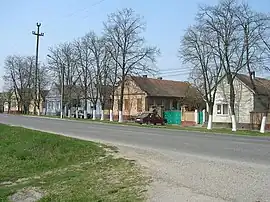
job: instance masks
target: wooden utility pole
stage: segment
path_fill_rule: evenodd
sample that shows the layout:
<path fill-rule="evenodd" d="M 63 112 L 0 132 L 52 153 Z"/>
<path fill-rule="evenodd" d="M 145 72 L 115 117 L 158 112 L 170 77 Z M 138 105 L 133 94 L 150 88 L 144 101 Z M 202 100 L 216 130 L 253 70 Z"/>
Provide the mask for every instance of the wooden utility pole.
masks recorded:
<path fill-rule="evenodd" d="M 44 33 L 40 33 L 40 29 L 41 23 L 38 23 L 36 24 L 37 28 L 37 32 L 33 31 L 32 32 L 33 35 L 36 35 L 36 57 L 35 64 L 36 62 L 35 67 L 35 85 L 34 89 L 35 88 L 34 109 L 34 114 L 36 114 L 36 109 L 38 106 L 38 115 L 40 115 L 40 108 L 39 104 L 40 106 L 39 99 L 40 95 L 38 94 L 40 94 L 39 90 L 38 77 L 39 72 L 38 69 L 38 62 L 39 46 L 39 38 L 40 36 L 44 36 Z"/>

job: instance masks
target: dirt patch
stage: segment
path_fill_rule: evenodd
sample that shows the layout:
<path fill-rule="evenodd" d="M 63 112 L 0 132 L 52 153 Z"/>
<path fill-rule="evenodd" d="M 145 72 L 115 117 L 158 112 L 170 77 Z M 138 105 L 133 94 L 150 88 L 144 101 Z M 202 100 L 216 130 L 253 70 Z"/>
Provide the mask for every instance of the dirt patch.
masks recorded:
<path fill-rule="evenodd" d="M 35 202 L 39 200 L 45 196 L 45 192 L 42 191 L 38 188 L 33 187 L 29 187 L 21 190 L 17 192 L 8 198 L 11 202 Z"/>

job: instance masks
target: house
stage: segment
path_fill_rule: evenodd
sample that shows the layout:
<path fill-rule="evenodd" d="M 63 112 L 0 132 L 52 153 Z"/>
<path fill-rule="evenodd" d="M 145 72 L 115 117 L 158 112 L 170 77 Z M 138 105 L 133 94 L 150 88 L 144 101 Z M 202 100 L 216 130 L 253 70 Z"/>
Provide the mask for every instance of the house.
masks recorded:
<path fill-rule="evenodd" d="M 19 89 L 16 91 L 14 90 L 10 92 L 5 92 L 4 112 L 7 113 L 27 113 L 34 114 L 35 108 L 35 101 L 33 98 L 34 94 L 34 90 L 32 89 L 26 88 L 28 89 L 22 89 L 24 90 Z M 46 95 L 48 91 L 46 90 L 41 90 L 40 94 L 40 98 L 39 107 L 41 114 L 44 104 L 44 98 Z M 37 106 L 36 109 L 38 109 Z"/>
<path fill-rule="evenodd" d="M 252 73 L 254 83 L 256 88 L 256 92 L 254 92 L 252 83 L 249 75 L 241 74 L 237 74 L 234 81 L 235 98 L 235 104 L 236 120 L 238 127 L 243 128 L 251 128 L 258 127 L 260 123 L 263 113 L 269 109 L 270 87 L 270 80 L 265 79 L 263 78 L 255 77 L 255 72 Z M 225 127 L 231 127 L 231 114 L 229 102 L 230 102 L 230 87 L 225 76 L 218 85 L 215 99 L 213 113 L 213 125 Z M 270 128 L 270 120 L 268 116 L 267 124 L 266 128 Z"/>
<path fill-rule="evenodd" d="M 65 85 L 64 88 L 64 96 L 63 101 L 64 115 L 68 116 L 68 109 L 70 109 L 72 114 L 74 112 L 76 108 L 82 109 L 83 110 L 85 105 L 85 101 L 83 93 L 81 86 L 75 85 Z M 59 84 L 53 83 L 45 99 L 46 101 L 45 113 L 48 115 L 60 115 L 61 107 L 60 108 L 61 96 L 61 87 Z M 87 101 L 86 105 L 87 113 L 93 114 L 93 110 L 94 108 L 93 103 L 90 97 L 90 95 L 88 95 Z M 101 104 L 100 99 L 97 99 L 96 109 L 96 113 L 97 117 L 101 116 L 101 112 L 102 108 Z M 104 94 L 108 94 L 109 95 L 111 93 L 104 90 Z M 108 102 L 105 102 L 106 105 L 105 108 L 108 109 Z M 104 89 L 106 88 L 101 88 Z"/>
<path fill-rule="evenodd" d="M 186 82 L 167 80 L 163 80 L 161 77 L 157 78 L 149 78 L 145 75 L 141 77 L 139 76 L 131 76 L 127 78 L 124 85 L 123 115 L 123 119 L 132 119 L 140 113 L 146 111 L 150 111 L 154 108 L 158 109 L 160 115 L 163 116 L 163 111 L 172 111 L 172 110 L 181 112 L 186 111 L 194 111 L 198 104 L 204 102 L 201 100 L 193 99 L 191 95 L 197 92 L 193 86 L 190 83 Z M 115 92 L 113 113 L 116 118 L 118 115 L 118 108 L 120 97 L 120 91 L 121 86 L 119 86 Z M 186 118 L 191 120 L 194 123 L 194 117 Z M 184 121 L 188 121 L 190 120 L 181 120 Z M 192 98 L 187 100 L 186 98 Z"/>

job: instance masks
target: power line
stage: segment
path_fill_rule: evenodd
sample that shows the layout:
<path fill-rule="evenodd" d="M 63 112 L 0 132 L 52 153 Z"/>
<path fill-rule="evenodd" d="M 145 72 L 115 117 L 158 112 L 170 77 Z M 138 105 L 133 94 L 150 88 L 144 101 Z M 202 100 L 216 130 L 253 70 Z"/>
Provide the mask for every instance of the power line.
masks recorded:
<path fill-rule="evenodd" d="M 180 68 L 168 69 L 160 69 L 160 72 L 168 72 L 166 71 L 170 72 L 173 71 L 171 72 L 175 71 L 188 70 L 190 70 L 190 68 L 186 68 L 188 67 L 184 68 Z"/>
<path fill-rule="evenodd" d="M 70 17 L 75 15 L 76 13 L 81 12 L 87 11 L 88 12 L 89 11 L 89 7 L 84 7 L 86 8 L 82 8 L 78 10 L 75 12 L 69 14 L 63 17 Z M 106 0 L 100 0 L 90 5 L 90 7 L 96 6 L 97 5 L 105 1 Z"/>
<path fill-rule="evenodd" d="M 164 75 L 173 74 L 176 75 L 174 74 L 178 75 L 183 74 L 188 74 L 192 71 L 188 70 L 181 70 L 179 71 L 165 72 L 164 73 L 160 72 L 157 73 L 160 75 Z"/>

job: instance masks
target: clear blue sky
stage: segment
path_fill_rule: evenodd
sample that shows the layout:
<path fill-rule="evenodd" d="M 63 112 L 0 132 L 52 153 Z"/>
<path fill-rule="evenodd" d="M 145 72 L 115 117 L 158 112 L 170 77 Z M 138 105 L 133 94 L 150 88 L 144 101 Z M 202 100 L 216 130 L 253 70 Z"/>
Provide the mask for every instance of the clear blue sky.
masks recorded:
<path fill-rule="evenodd" d="M 177 56 L 177 51 L 179 47 L 180 38 L 182 37 L 185 29 L 194 22 L 194 18 L 198 8 L 198 3 L 216 4 L 219 0 L 106 0 L 102 1 L 98 0 L 50 0 L 42 1 L 26 0 L 24 1 L 18 0 L 1 1 L 0 14 L 0 25 L 1 29 L 0 48 L 0 90 L 2 90 L 3 84 L 2 76 L 5 57 L 11 54 L 30 55 L 35 55 L 35 38 L 31 33 L 36 27 L 36 22 L 42 22 L 41 30 L 46 35 L 41 39 L 40 48 L 40 61 L 46 63 L 46 57 L 49 47 L 62 42 L 71 41 L 75 38 L 82 36 L 88 31 L 93 30 L 100 34 L 103 27 L 102 22 L 106 20 L 108 14 L 122 8 L 133 8 L 136 12 L 142 16 L 147 23 L 147 29 L 145 35 L 147 42 L 160 48 L 162 55 L 158 60 L 158 67 L 161 69 L 172 69 L 181 68 L 181 64 Z M 270 0 L 249 0 L 247 1 L 255 10 L 266 12 L 270 12 Z M 163 72 L 162 76 L 169 79 L 186 80 L 188 75 L 186 70 L 176 74 Z"/>

